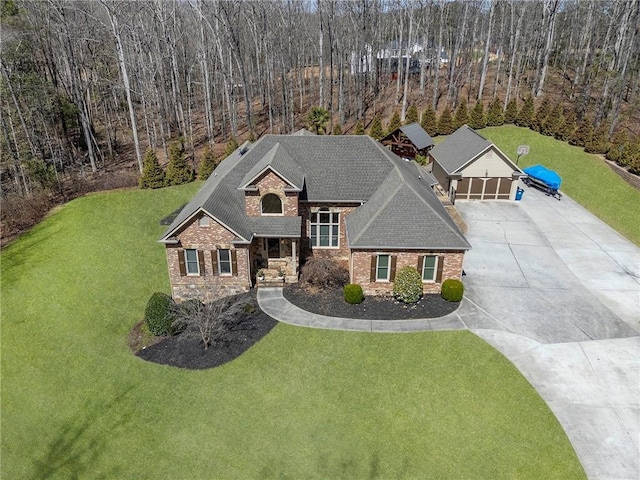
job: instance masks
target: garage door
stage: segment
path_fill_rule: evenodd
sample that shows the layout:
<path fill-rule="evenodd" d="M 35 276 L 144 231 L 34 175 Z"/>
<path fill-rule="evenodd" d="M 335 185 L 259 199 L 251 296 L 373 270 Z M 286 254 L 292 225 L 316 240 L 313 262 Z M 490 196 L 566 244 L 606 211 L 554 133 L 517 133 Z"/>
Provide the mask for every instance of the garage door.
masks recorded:
<path fill-rule="evenodd" d="M 512 178 L 497 177 L 493 178 L 471 178 L 467 177 L 458 181 L 455 199 L 484 200 L 509 200 L 512 183 Z"/>

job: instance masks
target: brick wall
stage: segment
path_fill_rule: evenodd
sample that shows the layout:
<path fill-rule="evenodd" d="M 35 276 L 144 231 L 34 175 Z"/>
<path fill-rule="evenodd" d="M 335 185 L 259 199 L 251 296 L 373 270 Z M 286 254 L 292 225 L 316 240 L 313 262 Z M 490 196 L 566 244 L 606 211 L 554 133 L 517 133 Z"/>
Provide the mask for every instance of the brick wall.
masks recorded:
<path fill-rule="evenodd" d="M 267 171 L 254 183 L 259 191 L 245 191 L 245 202 L 246 214 L 249 216 L 261 216 L 261 207 L 260 202 L 263 196 L 269 193 L 273 193 L 279 196 L 283 204 L 283 210 L 284 216 L 298 216 L 298 192 L 285 192 L 285 187 L 289 186 L 285 181 L 271 171 Z"/>
<path fill-rule="evenodd" d="M 300 213 L 302 220 L 301 257 L 305 258 L 311 256 L 330 257 L 348 263 L 350 254 L 347 241 L 345 221 L 347 215 L 360 205 L 342 205 L 338 206 L 325 204 L 311 203 L 303 202 L 300 206 Z M 340 219 L 338 247 L 321 247 L 310 248 L 310 216 L 312 208 L 319 208 L 325 207 L 331 208 L 333 212 L 339 211 L 339 221 Z"/>
<path fill-rule="evenodd" d="M 393 282 L 370 282 L 371 262 L 371 257 L 380 254 L 396 255 L 396 272 L 406 266 L 418 267 L 419 257 L 426 255 L 439 255 L 438 261 L 443 262 L 442 281 L 450 278 L 461 279 L 464 252 L 445 252 L 423 251 L 379 251 L 355 250 L 351 258 L 351 281 L 361 285 L 365 294 L 370 295 L 391 295 L 393 290 Z M 423 282 L 423 293 L 439 293 L 441 289 L 441 283 L 429 282 Z"/>
<path fill-rule="evenodd" d="M 170 281 L 172 288 L 172 295 L 177 302 L 190 298 L 208 299 L 218 293 L 224 296 L 231 295 L 247 291 L 251 286 L 248 264 L 248 248 L 243 246 L 235 246 L 231 244 L 234 235 L 211 218 L 209 226 L 199 226 L 198 218 L 194 218 L 192 222 L 177 235 L 180 245 L 166 245 L 166 251 Z M 180 275 L 178 251 L 182 249 L 196 249 L 204 252 L 204 275 Z M 237 259 L 237 275 L 227 276 L 213 275 L 212 254 L 216 255 L 216 248 L 235 250 Z"/>

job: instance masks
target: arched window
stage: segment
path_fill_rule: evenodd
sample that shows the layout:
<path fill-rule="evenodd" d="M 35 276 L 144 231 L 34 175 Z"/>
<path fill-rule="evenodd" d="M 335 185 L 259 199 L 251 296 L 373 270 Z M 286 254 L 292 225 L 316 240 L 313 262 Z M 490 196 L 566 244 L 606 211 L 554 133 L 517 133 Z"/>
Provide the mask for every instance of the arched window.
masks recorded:
<path fill-rule="evenodd" d="M 265 195 L 262 199 L 261 204 L 261 210 L 263 214 L 283 214 L 282 206 L 282 202 L 279 196 L 272 193 L 270 193 Z"/>

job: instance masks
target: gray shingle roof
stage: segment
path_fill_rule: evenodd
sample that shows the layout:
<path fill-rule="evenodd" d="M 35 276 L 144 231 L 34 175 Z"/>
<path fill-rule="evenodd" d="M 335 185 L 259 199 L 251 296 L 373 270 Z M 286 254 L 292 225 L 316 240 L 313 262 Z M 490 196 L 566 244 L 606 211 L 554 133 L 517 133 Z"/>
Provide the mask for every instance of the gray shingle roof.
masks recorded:
<path fill-rule="evenodd" d="M 492 143 L 466 125 L 463 125 L 440 144 L 434 147 L 429 153 L 439 165 L 449 174 L 453 174 L 470 161 L 490 147 Z"/>
<path fill-rule="evenodd" d="M 422 174 L 422 170 L 417 164 L 398 159 L 394 161 L 396 168 L 382 183 L 378 190 L 367 203 L 352 212 L 346 219 L 347 236 L 350 248 L 394 248 L 448 250 L 466 250 L 471 247 L 431 189 L 429 182 Z"/>
<path fill-rule="evenodd" d="M 304 184 L 304 174 L 299 165 L 289 153 L 277 142 L 263 158 L 258 161 L 250 171 L 245 175 L 240 183 L 239 188 L 244 189 L 260 175 L 269 168 L 286 181 L 296 190 L 301 191 Z"/>
<path fill-rule="evenodd" d="M 280 169 L 288 168 L 290 177 L 296 165 L 304 179 L 304 188 L 300 195 L 301 200 L 310 202 L 353 203 L 365 203 L 347 217 L 347 231 L 353 246 L 363 246 L 367 243 L 377 243 L 379 247 L 398 248 L 468 249 L 468 244 L 440 203 L 430 187 L 430 180 L 415 162 L 405 162 L 368 136 L 266 135 L 250 146 L 242 156 L 238 150 L 222 161 L 200 190 L 178 215 L 160 240 L 170 241 L 194 214 L 202 209 L 233 232 L 240 241 L 250 241 L 254 235 L 301 236 L 301 217 L 248 217 L 245 213 L 245 192 L 239 188 L 255 172 L 259 173 L 261 167 L 281 160 Z M 374 216 L 377 222 L 367 222 Z"/>
<path fill-rule="evenodd" d="M 401 126 L 400 129 L 415 146 L 419 150 L 423 149 L 434 144 L 433 140 L 423 128 L 417 123 L 412 123 L 407 125 Z"/>
<path fill-rule="evenodd" d="M 257 236 L 266 237 L 301 237 L 302 217 L 298 216 L 294 217 L 290 216 L 270 216 L 268 217 L 250 217 L 247 219 L 253 234 Z"/>

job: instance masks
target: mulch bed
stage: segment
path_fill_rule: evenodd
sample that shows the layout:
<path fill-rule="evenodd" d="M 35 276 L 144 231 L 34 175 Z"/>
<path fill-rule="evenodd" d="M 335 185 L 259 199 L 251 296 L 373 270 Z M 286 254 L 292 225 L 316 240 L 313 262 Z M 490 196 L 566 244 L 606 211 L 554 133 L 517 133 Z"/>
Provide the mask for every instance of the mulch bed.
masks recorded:
<path fill-rule="evenodd" d="M 460 302 L 447 302 L 438 294 L 425 295 L 416 304 L 406 304 L 398 301 L 392 297 L 366 297 L 362 304 L 352 305 L 344 300 L 341 288 L 329 288 L 309 290 L 300 284 L 289 284 L 283 289 L 284 297 L 292 303 L 300 308 L 310 312 L 328 316 L 347 318 L 386 320 L 393 320 L 427 318 L 434 318 L 446 315 L 456 310 Z"/>
<path fill-rule="evenodd" d="M 233 297 L 233 305 L 229 308 L 225 323 L 226 327 L 223 337 L 205 349 L 197 328 L 190 328 L 176 335 L 167 337 L 154 344 L 135 352 L 138 357 L 151 362 L 187 369 L 206 369 L 216 367 L 226 363 L 240 356 L 265 336 L 278 322 L 259 309 L 254 291 Z"/>

